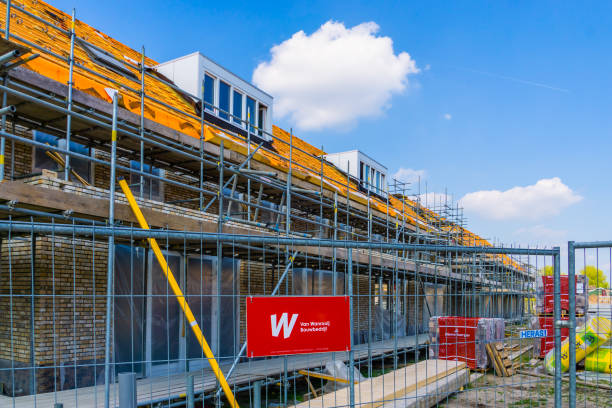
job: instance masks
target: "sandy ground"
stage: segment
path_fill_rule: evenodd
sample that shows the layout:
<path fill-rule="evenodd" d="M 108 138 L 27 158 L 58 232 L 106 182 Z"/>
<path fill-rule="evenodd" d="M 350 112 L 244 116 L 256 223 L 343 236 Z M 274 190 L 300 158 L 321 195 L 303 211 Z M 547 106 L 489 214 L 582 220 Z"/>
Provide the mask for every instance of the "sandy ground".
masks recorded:
<path fill-rule="evenodd" d="M 438 406 L 447 407 L 475 407 L 479 408 L 490 407 L 554 407 L 554 384 L 552 380 L 519 374 L 509 377 L 498 377 L 492 374 L 486 374 L 460 392 L 441 402 Z M 612 407 L 612 392 L 595 388 L 578 386 L 576 407 Z M 568 385 L 563 382 L 563 405 L 567 407 L 568 399 Z"/>

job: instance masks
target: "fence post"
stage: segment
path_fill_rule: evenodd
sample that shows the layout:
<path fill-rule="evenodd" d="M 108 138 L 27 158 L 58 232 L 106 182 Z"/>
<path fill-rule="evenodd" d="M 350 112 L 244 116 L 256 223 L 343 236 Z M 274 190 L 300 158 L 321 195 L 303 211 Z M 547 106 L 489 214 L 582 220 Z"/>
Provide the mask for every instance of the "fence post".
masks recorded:
<path fill-rule="evenodd" d="M 575 267 L 575 254 L 574 241 L 568 241 L 568 275 L 569 297 L 569 336 L 568 341 L 570 345 L 576 344 L 576 313 L 575 290 L 576 286 Z M 569 408 L 575 408 L 576 404 L 576 351 L 575 347 L 569 347 Z"/>
<path fill-rule="evenodd" d="M 136 408 L 137 406 L 136 373 L 130 372 L 126 373 L 119 373 L 119 408 Z"/>
<path fill-rule="evenodd" d="M 350 389 L 349 394 L 350 407 L 355 407 L 355 394 L 354 371 L 354 363 L 353 340 L 353 291 L 352 272 L 353 274 L 352 265 L 352 248 L 347 248 L 347 259 L 348 267 L 347 273 L 349 304 L 350 340 L 349 361 L 349 385 Z"/>
<path fill-rule="evenodd" d="M 556 252 L 553 257 L 554 287 L 554 321 L 555 323 L 554 328 L 555 338 L 554 336 L 555 347 L 554 351 L 555 357 L 555 381 L 554 394 L 555 408 L 561 408 L 562 399 L 561 398 L 561 358 L 561 328 L 557 323 L 561 318 L 560 291 L 561 293 L 560 284 L 560 252 L 559 247 L 554 247 Z"/>
<path fill-rule="evenodd" d="M 256 408 L 261 408 L 261 393 L 262 381 L 258 380 L 254 382 L 253 389 L 253 407 Z"/>
<path fill-rule="evenodd" d="M 187 387 L 186 392 L 187 408 L 194 408 L 195 404 L 194 397 L 194 379 L 195 375 L 190 373 L 187 377 Z"/>

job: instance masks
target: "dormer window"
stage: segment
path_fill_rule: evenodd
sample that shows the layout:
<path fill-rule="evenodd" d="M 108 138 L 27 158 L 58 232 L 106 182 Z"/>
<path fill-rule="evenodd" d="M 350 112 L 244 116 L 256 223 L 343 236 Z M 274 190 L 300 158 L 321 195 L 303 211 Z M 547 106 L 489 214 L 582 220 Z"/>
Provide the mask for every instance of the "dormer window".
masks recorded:
<path fill-rule="evenodd" d="M 221 81 L 219 83 L 219 117 L 225 120 L 229 121 L 230 103 L 230 85 L 225 82 Z"/>
<path fill-rule="evenodd" d="M 255 110 L 256 101 L 252 98 L 251 97 L 247 97 L 246 105 L 247 113 L 250 117 L 249 122 L 251 126 L 250 127 L 250 132 L 254 132 L 255 120 L 256 117 Z"/>
<path fill-rule="evenodd" d="M 207 110 L 214 112 L 215 101 L 214 99 L 215 91 L 214 93 L 215 85 L 215 78 L 210 75 L 206 74 L 204 78 L 204 99 L 205 105 Z"/>
<path fill-rule="evenodd" d="M 202 82 L 204 86 L 204 101 L 206 108 L 204 114 L 205 121 L 245 138 L 249 136 L 247 129 L 252 137 L 271 142 L 273 97 L 198 52 L 158 65 L 156 71 L 168 78 L 181 89 L 199 99 L 201 95 Z"/>
<path fill-rule="evenodd" d="M 242 116 L 243 95 L 235 90 L 233 93 L 233 98 L 232 121 L 238 125 L 238 126 L 243 127 Z"/>

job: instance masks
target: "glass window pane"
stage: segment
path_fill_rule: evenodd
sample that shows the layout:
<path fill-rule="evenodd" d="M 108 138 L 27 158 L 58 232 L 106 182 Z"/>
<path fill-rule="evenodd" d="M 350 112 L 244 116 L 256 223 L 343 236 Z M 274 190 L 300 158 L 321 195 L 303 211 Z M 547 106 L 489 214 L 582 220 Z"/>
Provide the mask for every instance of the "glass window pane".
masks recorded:
<path fill-rule="evenodd" d="M 250 132 L 254 131 L 253 125 L 255 124 L 255 100 L 247 96 L 247 100 L 246 105 L 247 109 L 247 113 L 250 113 Z"/>
<path fill-rule="evenodd" d="M 266 125 L 265 120 L 267 112 L 267 108 L 263 105 L 259 105 L 258 116 L 258 126 L 259 130 L 257 134 L 262 135 Z"/>
<path fill-rule="evenodd" d="M 225 120 L 229 120 L 230 102 L 230 86 L 226 83 L 221 81 L 219 87 L 219 116 Z"/>
<path fill-rule="evenodd" d="M 214 105 L 214 78 L 206 74 L 205 73 L 204 88 L 204 97 L 206 109 L 210 111 L 214 111 L 213 107 Z"/>
<path fill-rule="evenodd" d="M 240 126 L 242 126 L 242 109 L 243 97 L 241 93 L 234 91 L 233 94 L 233 110 L 232 112 L 233 116 L 232 120 Z"/>

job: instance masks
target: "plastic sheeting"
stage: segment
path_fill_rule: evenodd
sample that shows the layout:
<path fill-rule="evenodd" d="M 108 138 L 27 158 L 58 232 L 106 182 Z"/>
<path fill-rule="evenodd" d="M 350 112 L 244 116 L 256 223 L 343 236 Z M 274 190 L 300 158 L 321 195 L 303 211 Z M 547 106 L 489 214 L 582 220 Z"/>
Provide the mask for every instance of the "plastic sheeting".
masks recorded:
<path fill-rule="evenodd" d="M 339 360 L 328 360 L 325 365 L 325 371 L 330 375 L 336 378 L 345 380 L 349 381 L 349 369 L 343 361 Z M 325 392 L 332 392 L 338 389 L 344 388 L 348 386 L 348 383 L 345 383 L 330 381 L 329 380 L 325 387 Z M 366 380 L 357 367 L 353 367 L 353 382 L 362 382 Z"/>
<path fill-rule="evenodd" d="M 196 369 L 206 364 L 202 349 L 186 321 L 166 278 L 157 262 L 150 257 L 147 262 L 144 248 L 117 245 L 115 249 L 114 356 L 118 372 L 135 372 L 143 375 L 147 372 L 154 375 L 158 372 L 167 372 L 167 365 L 170 370 Z M 169 265 L 182 288 L 195 317 L 212 349 L 222 357 L 234 356 L 238 351 L 240 313 L 239 304 L 239 262 L 229 258 L 223 260 L 220 277 L 217 283 L 216 257 L 204 256 L 192 256 L 185 258 L 178 254 L 165 254 Z M 147 371 L 144 362 L 151 358 L 151 369 Z M 189 364 L 187 368 L 181 361 L 186 357 Z"/>
<path fill-rule="evenodd" d="M 114 309 L 114 356 L 117 372 L 129 372 L 144 373 L 143 363 L 144 359 L 144 323 L 146 307 L 146 288 L 145 249 L 123 245 L 116 245 L 115 250 L 115 261 L 114 266 L 115 270 L 114 283 L 115 296 Z"/>
<path fill-rule="evenodd" d="M 375 340 L 384 340 L 396 337 L 401 337 L 406 335 L 406 320 L 404 316 L 399 313 L 394 313 L 391 311 L 384 309 L 379 305 L 376 305 L 374 309 L 373 336 Z"/>
<path fill-rule="evenodd" d="M 292 273 L 293 277 L 293 295 L 300 295 L 312 296 L 323 295 L 334 295 L 333 286 L 334 273 L 332 271 L 322 270 L 313 270 L 309 268 L 295 268 Z M 335 275 L 336 285 L 336 295 L 341 295 L 345 294 L 345 283 L 344 274 L 337 271 Z"/>

